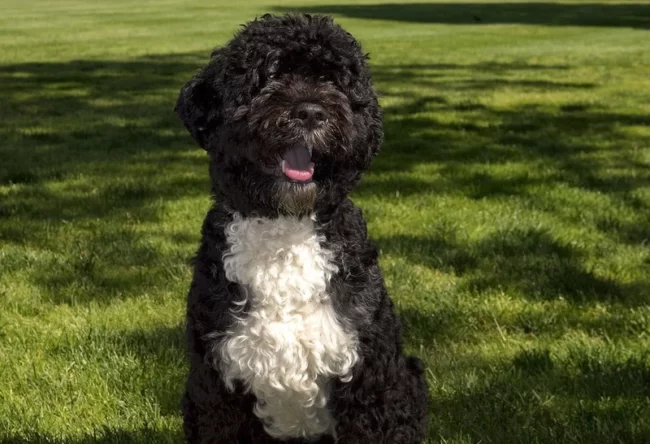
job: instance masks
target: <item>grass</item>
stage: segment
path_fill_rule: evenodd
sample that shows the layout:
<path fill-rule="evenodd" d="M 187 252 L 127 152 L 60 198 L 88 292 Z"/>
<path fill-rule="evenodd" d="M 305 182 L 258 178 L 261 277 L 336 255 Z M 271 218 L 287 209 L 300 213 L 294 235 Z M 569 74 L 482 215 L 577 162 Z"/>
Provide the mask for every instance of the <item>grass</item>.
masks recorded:
<path fill-rule="evenodd" d="M 389 289 L 407 326 L 406 347 L 426 360 L 431 394 L 430 443 L 650 443 L 650 51 L 650 4 L 625 2 L 374 4 L 370 2 L 243 2 L 113 1 L 109 2 L 0 0 L 0 262 L 0 443 L 172 443 L 182 441 L 179 401 L 186 369 L 182 328 L 185 293 L 190 279 L 188 260 L 197 246 L 200 224 L 209 205 L 206 157 L 192 143 L 171 110 L 179 87 L 207 58 L 212 47 L 226 40 L 243 22 L 262 12 L 298 9 L 334 14 L 371 52 L 375 80 L 386 115 L 386 144 L 354 196 L 368 219 L 370 232 L 382 251 L 381 262 Z"/>

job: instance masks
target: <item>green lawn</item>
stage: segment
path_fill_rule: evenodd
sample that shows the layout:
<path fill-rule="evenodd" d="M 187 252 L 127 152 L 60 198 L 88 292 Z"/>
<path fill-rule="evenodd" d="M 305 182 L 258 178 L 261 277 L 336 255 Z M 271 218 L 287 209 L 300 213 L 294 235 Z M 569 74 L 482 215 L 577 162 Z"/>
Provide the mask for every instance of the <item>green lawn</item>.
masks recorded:
<path fill-rule="evenodd" d="M 389 289 L 405 322 L 407 348 L 427 361 L 431 400 L 430 443 L 649 443 L 650 435 L 650 3 L 577 2 L 571 3 L 453 3 L 374 4 L 366 1 L 254 1 L 0 0 L 0 441 L 4 443 L 178 443 L 182 440 L 179 404 L 186 368 L 183 339 L 184 298 L 190 279 L 188 260 L 198 245 L 201 221 L 210 203 L 206 155 L 194 145 L 171 110 L 181 85 L 242 23 L 263 12 L 297 9 L 334 14 L 371 52 L 375 80 L 385 111 L 386 144 L 354 196 L 367 218 L 371 235 L 383 251 L 381 262 Z"/>

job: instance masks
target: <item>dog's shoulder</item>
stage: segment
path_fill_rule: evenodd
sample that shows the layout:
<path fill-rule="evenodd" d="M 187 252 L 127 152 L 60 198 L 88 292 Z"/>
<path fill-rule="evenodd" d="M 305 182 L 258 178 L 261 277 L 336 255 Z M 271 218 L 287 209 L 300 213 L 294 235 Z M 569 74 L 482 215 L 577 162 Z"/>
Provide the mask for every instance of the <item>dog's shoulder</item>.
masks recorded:
<path fill-rule="evenodd" d="M 363 268 L 367 268 L 377 264 L 378 250 L 369 237 L 366 222 L 362 210 L 353 203 L 350 199 L 346 199 L 332 216 L 331 220 L 321 226 L 327 248 L 338 253 L 338 264 L 344 271 L 349 265 L 357 264 Z"/>

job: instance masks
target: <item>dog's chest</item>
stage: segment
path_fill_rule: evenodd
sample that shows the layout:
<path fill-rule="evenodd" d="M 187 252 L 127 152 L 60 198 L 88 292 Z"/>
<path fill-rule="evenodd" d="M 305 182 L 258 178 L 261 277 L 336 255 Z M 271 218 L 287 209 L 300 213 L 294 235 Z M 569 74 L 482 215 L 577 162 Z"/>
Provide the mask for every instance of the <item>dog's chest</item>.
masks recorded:
<path fill-rule="evenodd" d="M 247 299 L 233 308 L 237 320 L 224 339 L 219 343 L 220 365 L 224 380 L 231 388 L 237 379 L 258 398 L 254 413 L 263 420 L 269 434 L 278 438 L 309 436 L 333 432 L 333 420 L 327 408 L 328 385 L 332 378 L 348 378 L 357 359 L 356 338 L 353 334 L 345 331 L 337 319 L 327 289 L 330 278 L 337 270 L 330 252 L 321 247 L 312 219 L 283 217 L 275 219 L 236 217 L 225 229 L 229 249 L 224 255 L 224 267 L 228 280 L 241 284 Z M 249 304 L 246 312 L 235 313 L 238 308 L 243 309 L 245 302 Z"/>

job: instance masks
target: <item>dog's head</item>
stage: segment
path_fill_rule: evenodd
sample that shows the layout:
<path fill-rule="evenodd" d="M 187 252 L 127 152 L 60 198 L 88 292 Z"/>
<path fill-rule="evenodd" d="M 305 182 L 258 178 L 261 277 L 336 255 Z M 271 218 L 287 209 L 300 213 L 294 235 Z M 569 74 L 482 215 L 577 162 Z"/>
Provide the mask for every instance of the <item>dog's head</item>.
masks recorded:
<path fill-rule="evenodd" d="M 278 17 L 267 15 L 248 24 L 224 47 L 213 52 L 210 62 L 183 87 L 175 109 L 195 140 L 210 153 L 213 190 L 234 209 L 244 213 L 301 215 L 317 211 L 329 211 L 345 198 L 379 149 L 382 139 L 382 114 L 372 85 L 366 57 L 357 41 L 327 16 L 289 15 Z"/>

